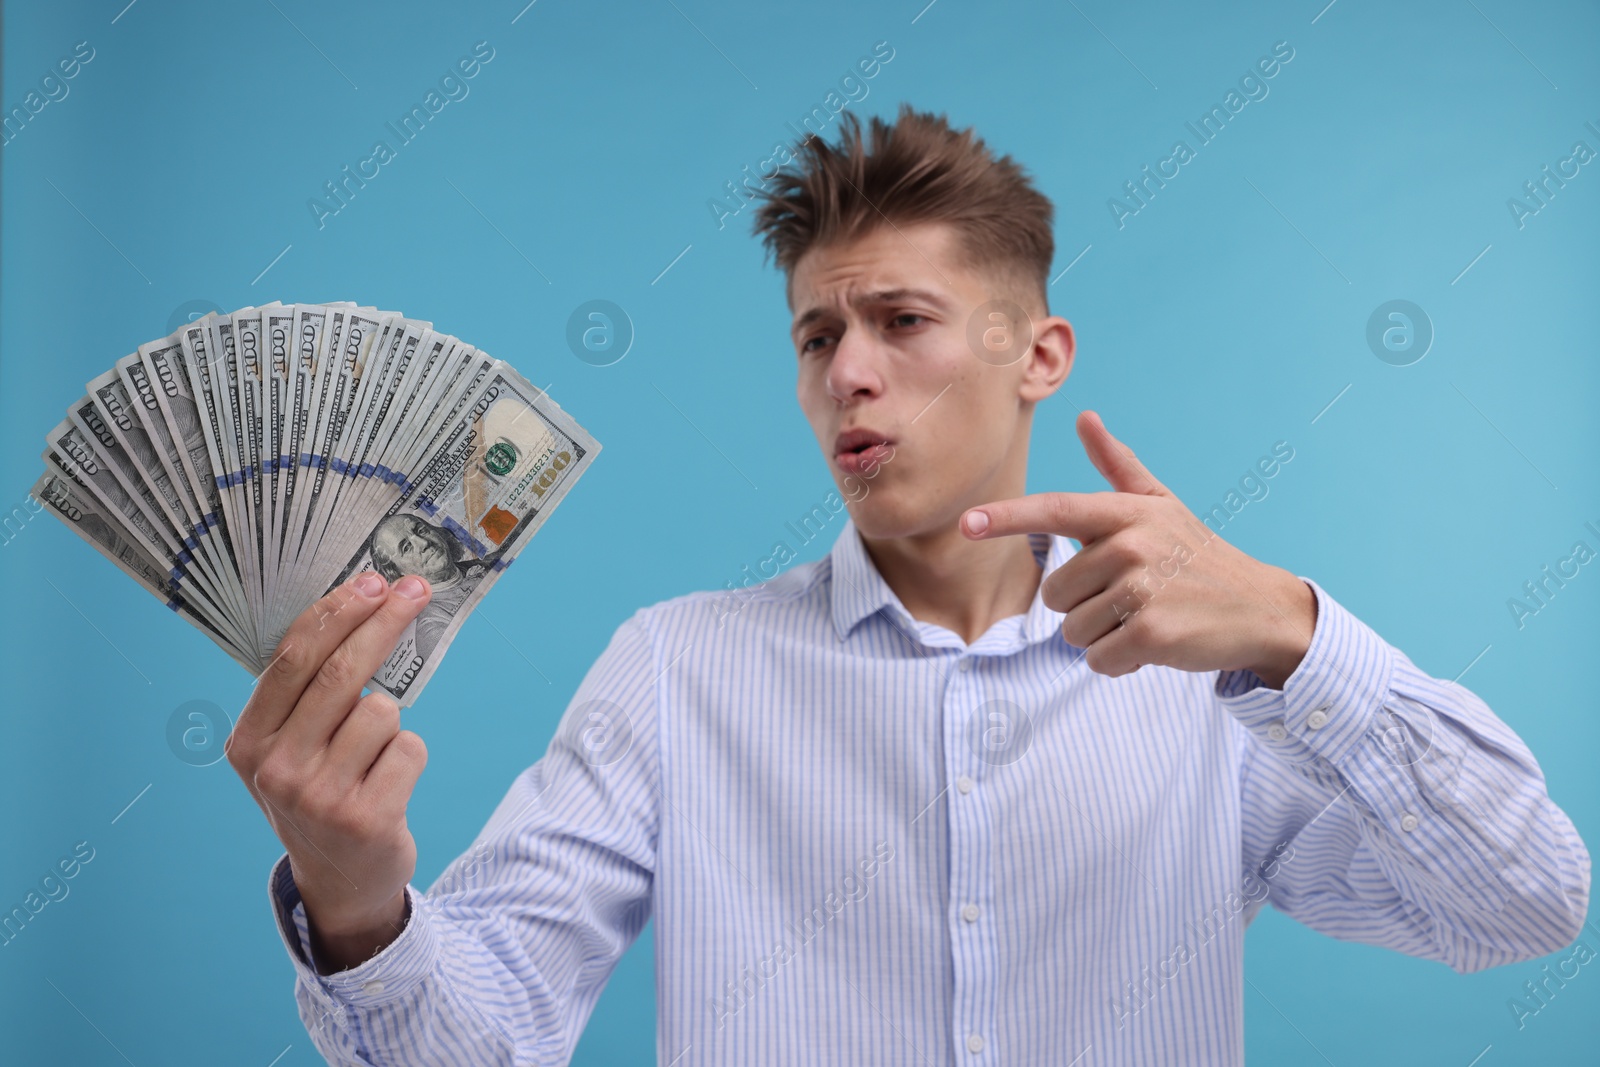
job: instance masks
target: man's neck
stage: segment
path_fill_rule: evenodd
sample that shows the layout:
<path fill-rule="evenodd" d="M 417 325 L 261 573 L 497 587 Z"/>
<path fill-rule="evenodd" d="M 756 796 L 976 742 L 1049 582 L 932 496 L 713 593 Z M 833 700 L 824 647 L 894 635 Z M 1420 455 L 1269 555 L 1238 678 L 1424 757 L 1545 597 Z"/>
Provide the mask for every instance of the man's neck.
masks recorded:
<path fill-rule="evenodd" d="M 969 541 L 953 523 L 939 533 L 883 540 L 861 539 L 880 574 L 913 618 L 949 629 L 970 646 L 999 620 L 1028 612 L 1043 575 L 1026 537 L 1008 537 L 987 541 Z"/>

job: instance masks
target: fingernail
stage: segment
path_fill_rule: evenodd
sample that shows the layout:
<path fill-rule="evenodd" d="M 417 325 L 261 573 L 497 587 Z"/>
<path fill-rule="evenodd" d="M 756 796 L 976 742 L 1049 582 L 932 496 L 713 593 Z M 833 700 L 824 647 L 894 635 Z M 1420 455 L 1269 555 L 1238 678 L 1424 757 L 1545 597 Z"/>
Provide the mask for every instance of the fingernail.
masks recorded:
<path fill-rule="evenodd" d="M 380 594 L 384 588 L 384 582 L 381 576 L 375 572 L 368 571 L 362 573 L 357 579 L 355 584 L 358 591 L 363 595 L 371 597 Z"/>
<path fill-rule="evenodd" d="M 394 587 L 394 593 L 406 599 L 420 599 L 425 593 L 426 589 L 421 579 L 408 575 L 400 580 Z"/>
<path fill-rule="evenodd" d="M 982 534 L 988 529 L 990 522 L 989 518 L 985 512 L 976 510 L 968 513 L 966 523 L 968 530 L 974 534 Z"/>

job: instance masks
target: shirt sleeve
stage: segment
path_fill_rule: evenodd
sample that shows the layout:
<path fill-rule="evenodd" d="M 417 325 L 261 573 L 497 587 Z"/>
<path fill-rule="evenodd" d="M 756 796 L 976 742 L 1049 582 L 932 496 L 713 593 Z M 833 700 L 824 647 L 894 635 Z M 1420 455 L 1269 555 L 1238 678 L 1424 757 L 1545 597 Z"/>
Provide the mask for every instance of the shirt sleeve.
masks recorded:
<path fill-rule="evenodd" d="M 1548 796 L 1543 773 L 1525 744 L 1472 691 L 1426 674 L 1309 580 L 1318 614 L 1308 652 L 1280 690 L 1270 689 L 1251 671 L 1223 671 L 1216 680 L 1215 695 L 1240 726 L 1244 871 L 1251 918 L 1265 900 L 1298 921 L 1336 938 L 1376 944 L 1446 964 L 1461 974 L 1537 957 L 1569 945 L 1580 933 L 1590 896 L 1590 856 L 1570 819 Z"/>
<path fill-rule="evenodd" d="M 296 973 L 295 996 L 301 1019 L 317 1049 L 331 1063 L 381 1067 L 566 1063 L 614 966 L 649 918 L 659 831 L 655 641 L 643 610 L 621 626 L 578 688 L 543 758 L 518 776 L 469 851 L 456 859 L 425 894 L 407 885 L 407 920 L 399 936 L 371 959 L 345 971 L 322 975 L 314 961 L 304 909 L 285 854 L 272 869 L 269 891 L 280 932 Z"/>

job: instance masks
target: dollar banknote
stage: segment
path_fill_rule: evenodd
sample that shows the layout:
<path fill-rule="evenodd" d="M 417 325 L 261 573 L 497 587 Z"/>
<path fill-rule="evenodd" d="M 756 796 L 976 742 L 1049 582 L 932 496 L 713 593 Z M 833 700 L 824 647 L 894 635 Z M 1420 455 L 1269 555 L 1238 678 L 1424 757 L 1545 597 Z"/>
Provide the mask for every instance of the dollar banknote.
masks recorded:
<path fill-rule="evenodd" d="M 270 665 L 290 624 L 320 598 L 361 570 L 373 570 L 392 582 L 412 573 L 428 579 L 433 596 L 368 683 L 406 707 L 416 701 L 471 613 L 596 458 L 601 445 L 549 396 L 504 362 L 418 319 L 351 303 L 272 303 L 206 316 L 141 346 L 92 380 L 48 436 L 34 498 L 86 543 L 256 675 Z"/>

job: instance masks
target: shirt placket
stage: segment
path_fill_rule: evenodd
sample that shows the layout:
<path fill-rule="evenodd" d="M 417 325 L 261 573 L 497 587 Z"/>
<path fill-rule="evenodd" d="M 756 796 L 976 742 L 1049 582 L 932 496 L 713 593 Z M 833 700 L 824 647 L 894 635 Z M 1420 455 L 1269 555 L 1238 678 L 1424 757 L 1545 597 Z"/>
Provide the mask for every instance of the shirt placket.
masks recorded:
<path fill-rule="evenodd" d="M 985 725 L 975 720 L 984 704 L 982 658 L 963 653 L 949 663 L 942 705 L 950 848 L 948 908 L 953 978 L 951 1017 L 958 1064 L 972 1065 L 996 1062 L 997 975 L 996 942 L 992 929 L 994 909 L 994 823 L 986 771 L 995 770 L 982 759 L 980 744 L 974 742 Z"/>

